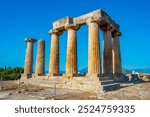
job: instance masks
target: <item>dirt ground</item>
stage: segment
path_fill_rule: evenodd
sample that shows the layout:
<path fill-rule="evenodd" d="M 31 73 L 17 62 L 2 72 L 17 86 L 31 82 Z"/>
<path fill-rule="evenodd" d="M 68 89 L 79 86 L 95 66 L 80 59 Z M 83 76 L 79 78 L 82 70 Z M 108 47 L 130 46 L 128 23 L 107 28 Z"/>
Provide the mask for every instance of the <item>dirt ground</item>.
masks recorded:
<path fill-rule="evenodd" d="M 136 84 L 131 83 L 121 84 L 121 88 L 119 90 L 102 93 L 96 94 L 96 93 L 77 91 L 75 91 L 63 89 L 58 89 L 58 88 L 54 86 L 53 88 L 45 87 L 41 87 L 28 84 L 20 84 L 20 89 L 17 81 L 6 81 L 1 84 L 0 85 L 0 100 L 51 100 L 55 99 L 60 100 L 99 100 L 150 100 L 150 82 L 147 82 Z"/>

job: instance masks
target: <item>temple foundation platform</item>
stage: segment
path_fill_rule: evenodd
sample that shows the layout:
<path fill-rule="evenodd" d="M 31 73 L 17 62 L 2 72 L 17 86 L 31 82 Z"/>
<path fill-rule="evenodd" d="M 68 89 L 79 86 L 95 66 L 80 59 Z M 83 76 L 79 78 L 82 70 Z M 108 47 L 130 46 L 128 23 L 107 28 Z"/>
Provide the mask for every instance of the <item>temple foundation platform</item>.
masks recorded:
<path fill-rule="evenodd" d="M 21 79 L 22 82 L 27 83 L 34 85 L 42 86 L 47 87 L 53 88 L 56 87 L 61 89 L 78 90 L 89 92 L 101 93 L 104 92 L 115 90 L 120 88 L 120 84 L 115 82 L 115 81 L 107 77 L 103 77 L 91 76 L 92 77 L 87 76 L 83 76 L 67 77 L 69 78 L 62 76 L 55 76 L 51 77 L 45 76 L 39 76 L 36 78 L 32 77 L 27 79 Z"/>

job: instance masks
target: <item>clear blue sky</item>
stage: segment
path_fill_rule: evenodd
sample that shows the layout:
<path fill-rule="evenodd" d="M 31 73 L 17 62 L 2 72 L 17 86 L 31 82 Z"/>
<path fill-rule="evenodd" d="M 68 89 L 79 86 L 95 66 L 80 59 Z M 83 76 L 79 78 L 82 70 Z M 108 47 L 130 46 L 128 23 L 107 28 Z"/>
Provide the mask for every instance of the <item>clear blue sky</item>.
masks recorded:
<path fill-rule="evenodd" d="M 9 66 L 15 67 L 18 66 L 24 66 L 25 51 L 26 47 L 26 43 L 24 42 L 24 38 L 28 37 L 32 37 L 38 39 L 44 39 L 46 42 L 46 69 L 48 69 L 49 64 L 50 42 L 50 36 L 48 32 L 52 27 L 52 22 L 58 19 L 62 18 L 66 16 L 75 17 L 98 9 L 102 9 L 108 13 L 118 24 L 120 24 L 122 35 L 120 39 L 121 45 L 122 63 L 124 68 L 141 68 L 150 67 L 150 0 L 0 0 L 0 67 Z M 83 68 L 87 66 L 87 30 L 88 26 L 84 26 L 79 30 L 77 34 L 78 38 L 78 65 L 79 69 Z M 65 70 L 66 55 L 67 32 L 64 32 L 60 39 L 60 66 L 61 70 Z M 37 44 L 35 44 L 34 60 L 36 53 L 36 48 Z M 100 37 L 102 42 L 102 32 Z"/>

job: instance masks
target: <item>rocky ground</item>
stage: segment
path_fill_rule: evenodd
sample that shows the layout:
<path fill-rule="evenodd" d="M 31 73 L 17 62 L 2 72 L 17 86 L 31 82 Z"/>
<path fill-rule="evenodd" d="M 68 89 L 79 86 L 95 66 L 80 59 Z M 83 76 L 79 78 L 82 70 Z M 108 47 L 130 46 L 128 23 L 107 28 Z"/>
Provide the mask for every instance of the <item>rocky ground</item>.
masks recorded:
<path fill-rule="evenodd" d="M 150 82 L 146 82 L 135 84 L 131 83 L 127 83 L 121 84 L 121 88 L 119 90 L 96 94 L 91 92 L 73 91 L 72 90 L 58 89 L 58 88 L 54 86 L 54 88 L 43 87 L 35 86 L 27 84 L 21 84 L 20 87 L 20 91 L 19 88 L 18 82 L 14 81 L 5 81 L 4 83 L 3 81 L 0 91 L 0 99 L 3 100 L 29 100 L 33 99 L 38 100 L 49 100 L 53 99 L 64 100 L 93 100 L 97 99 L 102 100 L 108 99 L 109 100 L 124 100 L 149 100 L 150 98 Z"/>

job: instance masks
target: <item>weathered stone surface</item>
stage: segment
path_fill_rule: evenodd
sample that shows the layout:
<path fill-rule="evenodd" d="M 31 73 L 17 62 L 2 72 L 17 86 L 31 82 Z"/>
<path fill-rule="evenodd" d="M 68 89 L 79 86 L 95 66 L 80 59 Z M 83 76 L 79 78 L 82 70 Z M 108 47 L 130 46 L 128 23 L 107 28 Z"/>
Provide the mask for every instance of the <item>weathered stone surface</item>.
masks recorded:
<path fill-rule="evenodd" d="M 38 40 L 38 48 L 36 62 L 36 69 L 35 74 L 40 75 L 44 75 L 45 73 L 45 41 L 43 40 Z"/>
<path fill-rule="evenodd" d="M 88 22 L 88 72 L 87 76 L 88 75 L 100 74 L 100 52 L 99 37 L 99 27 L 97 22 Z"/>
<path fill-rule="evenodd" d="M 71 18 L 67 16 L 67 17 L 61 19 L 54 22 L 53 23 L 53 29 L 62 30 L 64 30 L 66 25 L 72 24 L 73 22 L 73 18 Z"/>
<path fill-rule="evenodd" d="M 119 31 L 119 26 L 116 22 L 115 24 L 115 21 L 110 18 L 110 16 L 101 9 L 97 10 L 87 14 L 74 18 L 72 18 L 66 17 L 61 19 L 54 22 L 53 23 L 53 29 L 64 30 L 65 30 L 65 25 L 71 24 L 75 24 L 82 25 L 86 24 L 87 20 L 93 18 L 91 19 L 98 20 L 99 20 L 101 24 L 108 24 L 112 26 L 115 30 Z"/>
<path fill-rule="evenodd" d="M 24 74 L 32 74 L 32 70 L 33 60 L 33 43 L 37 41 L 36 40 L 32 38 L 26 38 L 25 40 L 27 43 L 26 55 L 25 60 L 24 70 Z"/>
<path fill-rule="evenodd" d="M 69 31 L 68 32 L 67 49 L 67 53 L 66 68 L 66 75 L 70 76 L 70 75 L 72 76 L 77 75 L 77 41 L 76 30 L 80 29 L 79 28 L 79 26 L 77 25 L 70 25 L 65 28 Z"/>
<path fill-rule="evenodd" d="M 120 47 L 119 38 L 120 34 L 119 33 L 115 33 L 115 35 L 113 37 L 113 52 L 112 50 L 113 54 L 112 52 L 113 56 L 113 74 L 119 74 L 117 75 L 122 74 L 122 69 L 121 58 Z"/>
<path fill-rule="evenodd" d="M 54 75 L 58 75 L 59 73 L 59 36 L 63 33 L 61 31 L 55 30 L 51 30 L 50 33 L 52 35 L 51 38 L 51 45 L 50 58 L 49 73 L 49 74 L 53 76 Z"/>
<path fill-rule="evenodd" d="M 112 56 L 113 58 L 112 53 L 112 36 L 110 28 L 108 31 L 107 29 L 104 33 L 103 48 L 103 74 L 106 76 L 112 76 L 113 72 L 113 65 Z"/>
<path fill-rule="evenodd" d="M 150 81 L 150 75 L 144 75 L 142 79 L 144 81 Z"/>
<path fill-rule="evenodd" d="M 112 82 L 108 82 L 104 84 L 100 83 L 103 81 L 98 81 L 100 80 L 96 77 L 86 77 L 82 76 L 78 77 L 74 77 L 70 79 L 71 78 L 63 78 L 59 76 L 54 76 L 50 78 L 48 78 L 44 76 L 45 77 L 41 76 L 40 77 L 39 75 L 37 79 L 31 78 L 27 80 L 29 81 L 25 80 L 22 80 L 22 82 L 31 84 L 36 85 L 47 87 L 55 88 L 54 87 L 56 84 L 57 88 L 61 89 L 78 90 L 90 92 L 95 92 L 97 93 L 105 91 L 116 90 L 114 89 L 119 88 L 120 84 Z"/>

